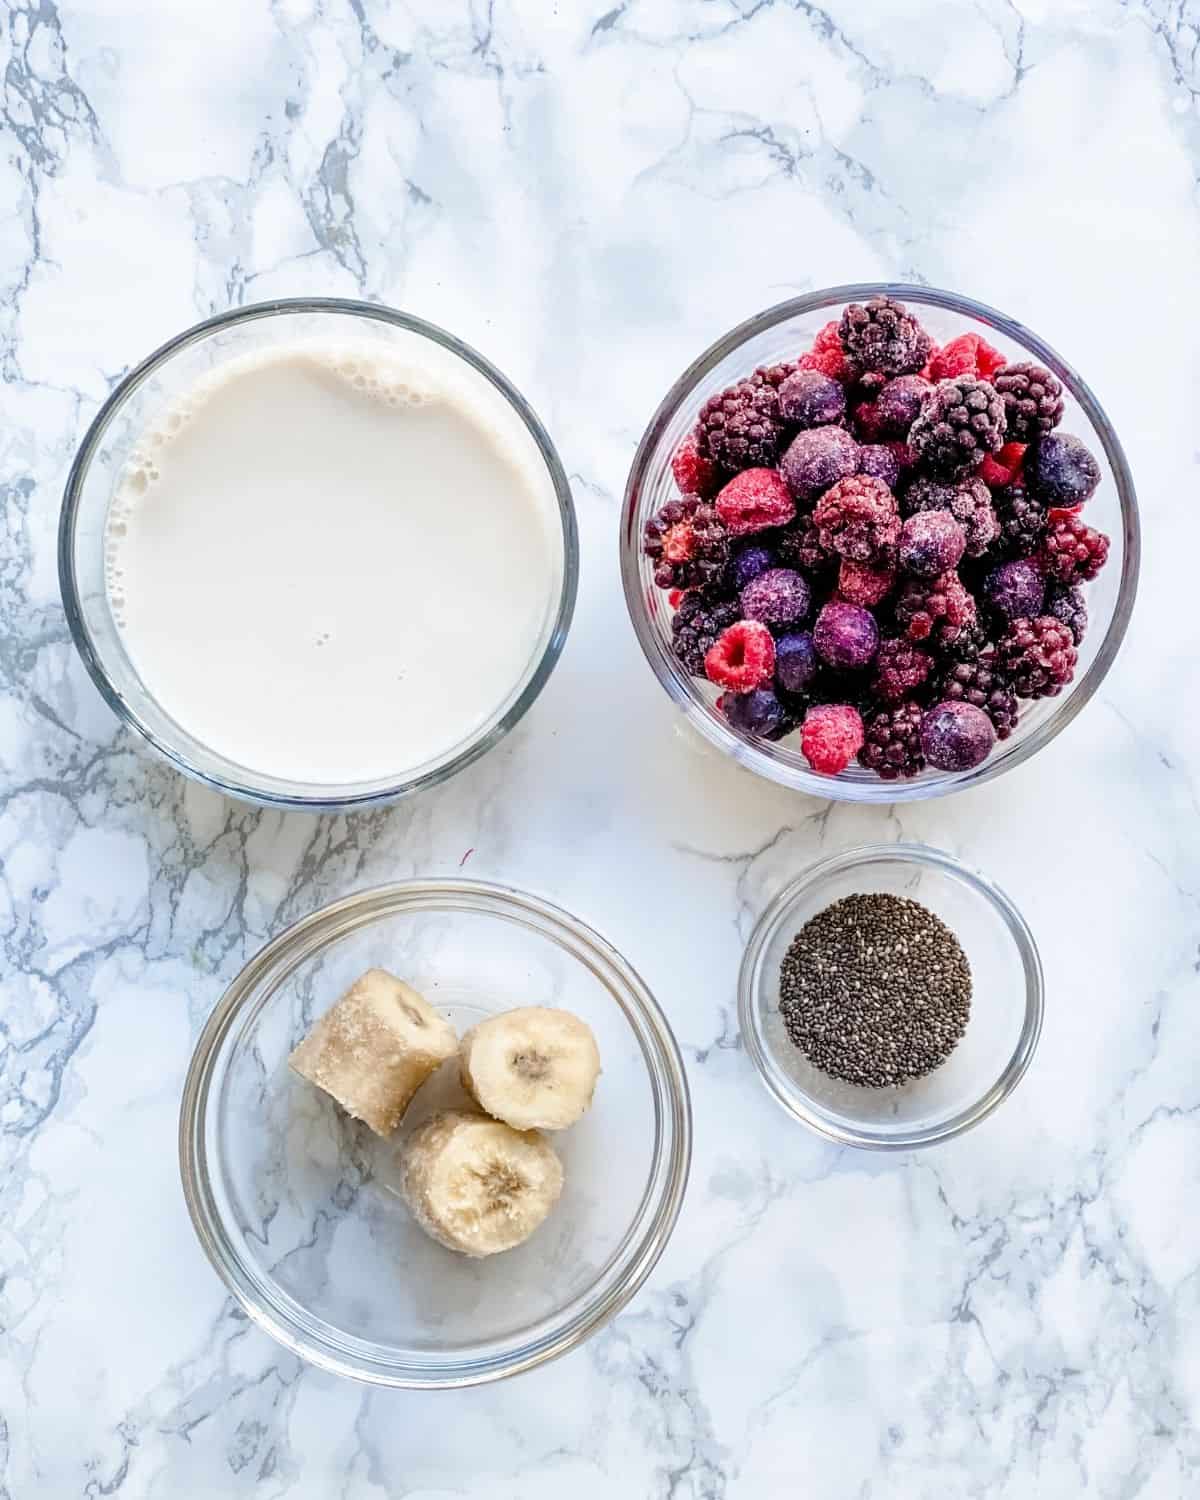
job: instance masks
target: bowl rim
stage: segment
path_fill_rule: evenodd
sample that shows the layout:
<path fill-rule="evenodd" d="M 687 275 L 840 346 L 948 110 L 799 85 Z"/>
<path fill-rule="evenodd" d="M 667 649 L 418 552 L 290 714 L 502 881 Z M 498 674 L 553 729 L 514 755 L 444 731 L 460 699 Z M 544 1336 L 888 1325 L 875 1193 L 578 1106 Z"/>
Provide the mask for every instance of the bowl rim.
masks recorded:
<path fill-rule="evenodd" d="M 578 588 L 579 550 L 578 526 L 569 481 L 549 434 L 525 397 L 494 364 L 468 344 L 436 324 L 385 304 L 335 297 L 274 298 L 233 308 L 199 321 L 160 345 L 119 380 L 92 420 L 73 458 L 63 495 L 58 528 L 57 557 L 60 593 L 72 640 L 96 688 L 120 721 L 133 729 L 159 756 L 191 778 L 254 805 L 301 810 L 338 811 L 381 805 L 442 782 L 484 755 L 516 725 L 540 694 L 563 650 L 574 612 Z M 85 481 L 106 432 L 132 395 L 177 354 L 230 327 L 280 316 L 334 313 L 384 323 L 434 342 L 482 375 L 512 407 L 532 437 L 553 488 L 561 531 L 563 563 L 558 599 L 544 647 L 520 693 L 485 733 L 467 741 L 458 754 L 417 775 L 398 776 L 386 786 L 340 792 L 334 783 L 318 794 L 286 789 L 296 783 L 247 770 L 247 779 L 198 765 L 166 737 L 149 727 L 109 674 L 84 615 L 75 559 L 78 516 Z"/>
<path fill-rule="evenodd" d="M 868 282 L 824 288 L 776 304 L 736 325 L 698 356 L 668 390 L 641 437 L 627 477 L 619 533 L 620 568 L 627 609 L 639 645 L 658 681 L 704 739 L 750 770 L 787 787 L 826 799 L 874 804 L 927 800 L 982 784 L 1021 765 L 1069 725 L 1094 696 L 1123 643 L 1136 597 L 1140 564 L 1140 526 L 1135 487 L 1123 448 L 1099 401 L 1077 371 L 1037 335 L 1016 320 L 986 304 L 948 290 L 901 282 Z M 700 711 L 695 687 L 672 659 L 647 610 L 642 578 L 638 513 L 642 486 L 651 458 L 672 419 L 697 385 L 715 366 L 749 340 L 793 318 L 852 302 L 884 295 L 962 315 L 1013 340 L 1053 371 L 1084 411 L 1100 441 L 1116 487 L 1123 541 L 1121 574 L 1112 616 L 1095 656 L 1071 693 L 1005 756 L 991 755 L 979 767 L 921 782 L 850 782 L 784 763 L 771 754 L 769 748 L 738 736 L 714 714 Z"/>
<path fill-rule="evenodd" d="M 861 844 L 811 863 L 777 893 L 759 917 L 744 951 L 738 978 L 738 1010 L 740 1035 L 763 1083 L 777 1103 L 793 1118 L 834 1144 L 878 1151 L 907 1150 L 946 1142 L 976 1126 L 1010 1096 L 1025 1075 L 1036 1051 L 1044 1020 L 1044 973 L 1036 941 L 1019 909 L 1003 889 L 976 868 L 943 851 L 915 842 Z M 776 1064 L 759 1025 L 756 976 L 770 938 L 800 896 L 845 871 L 877 862 L 921 866 L 958 879 L 998 913 L 1018 950 L 1025 976 L 1025 1007 L 1020 1035 L 1005 1068 L 977 1100 L 936 1126 L 880 1136 L 833 1121 L 807 1104 L 806 1097 Z"/>
<path fill-rule="evenodd" d="M 626 1305 L 654 1269 L 677 1223 L 688 1183 L 692 1145 L 691 1097 L 680 1049 L 664 1013 L 638 973 L 606 939 L 570 913 L 540 897 L 498 883 L 436 878 L 404 880 L 362 890 L 327 904 L 288 926 L 247 961 L 213 1008 L 198 1037 L 183 1086 L 178 1127 L 179 1170 L 188 1213 L 204 1253 L 226 1287 L 252 1321 L 293 1354 L 323 1370 L 371 1384 L 412 1389 L 459 1388 L 505 1378 L 539 1366 L 578 1347 Z M 573 1299 L 571 1316 L 542 1318 L 533 1337 L 493 1354 L 451 1357 L 423 1354 L 398 1360 L 362 1353 L 363 1340 L 347 1336 L 328 1338 L 310 1315 L 266 1278 L 252 1273 L 227 1234 L 213 1188 L 206 1137 L 214 1088 L 224 1075 L 225 1045 L 239 1020 L 245 1025 L 258 1013 L 242 1014 L 256 999 L 260 1010 L 294 969 L 325 947 L 383 917 L 414 911 L 474 912 L 510 920 L 547 938 L 591 970 L 622 1008 L 641 1046 L 654 1102 L 655 1146 L 645 1190 L 631 1225 L 590 1288 Z"/>

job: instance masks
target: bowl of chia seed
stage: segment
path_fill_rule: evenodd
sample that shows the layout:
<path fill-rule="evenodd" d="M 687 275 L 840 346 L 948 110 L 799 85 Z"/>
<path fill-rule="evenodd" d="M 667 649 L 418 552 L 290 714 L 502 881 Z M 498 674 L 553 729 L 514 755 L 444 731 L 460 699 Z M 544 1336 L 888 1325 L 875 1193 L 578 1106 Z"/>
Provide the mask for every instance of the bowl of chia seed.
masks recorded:
<path fill-rule="evenodd" d="M 909 1149 L 949 1139 L 979 1123 L 1013 1092 L 1032 1060 L 1042 1025 L 1044 984 L 1034 936 L 1010 899 L 985 877 L 944 853 L 920 845 L 890 844 L 848 850 L 809 867 L 771 902 L 751 934 L 739 976 L 739 1021 L 744 1044 L 769 1091 L 794 1118 L 835 1143 L 873 1149 Z"/>

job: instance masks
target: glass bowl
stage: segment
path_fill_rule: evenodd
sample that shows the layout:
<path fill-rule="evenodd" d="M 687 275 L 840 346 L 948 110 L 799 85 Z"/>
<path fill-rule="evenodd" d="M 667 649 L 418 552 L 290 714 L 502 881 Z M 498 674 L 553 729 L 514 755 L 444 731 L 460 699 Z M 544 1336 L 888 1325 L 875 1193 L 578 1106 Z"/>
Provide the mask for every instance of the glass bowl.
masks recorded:
<path fill-rule="evenodd" d="M 701 735 L 750 770 L 794 789 L 843 801 L 891 803 L 935 797 L 987 781 L 1024 762 L 1070 723 L 1098 689 L 1122 642 L 1134 602 L 1139 564 L 1139 527 L 1134 487 L 1121 445 L 1095 397 L 1079 375 L 1038 337 L 1007 316 L 962 296 L 925 287 L 891 284 L 855 284 L 823 290 L 779 304 L 733 329 L 699 357 L 668 392 L 641 440 L 627 481 L 620 537 L 621 566 L 627 607 L 641 647 L 663 687 Z M 797 734 L 774 744 L 737 733 L 716 709 L 717 689 L 688 675 L 671 652 L 671 611 L 640 548 L 645 522 L 676 493 L 670 465 L 673 453 L 695 424 L 702 402 L 760 365 L 794 357 L 844 304 L 884 293 L 918 306 L 924 324 L 939 344 L 960 333 L 979 332 L 1010 360 L 1030 358 L 1050 368 L 1063 383 L 1066 408 L 1060 430 L 1077 434 L 1095 453 L 1103 471 L 1099 487 L 1086 506 L 1086 520 L 1109 535 L 1112 547 L 1106 568 L 1086 590 L 1091 626 L 1081 646 L 1075 680 L 1059 697 L 1023 704 L 1019 727 L 979 767 L 958 774 L 929 769 L 913 779 L 885 782 L 856 764 L 835 778 L 814 773 L 800 752 Z"/>
<path fill-rule="evenodd" d="M 162 346 L 121 381 L 89 427 L 69 473 L 60 520 L 58 556 L 61 593 L 73 640 L 94 682 L 115 713 L 178 769 L 233 796 L 265 805 L 335 811 L 385 802 L 442 781 L 483 754 L 512 728 L 535 700 L 561 654 L 573 612 L 578 576 L 578 538 L 571 493 L 562 465 L 540 421 L 518 391 L 482 356 L 446 331 L 388 307 L 340 299 L 289 299 L 247 306 L 203 321 Z M 316 338 L 371 344 L 384 356 L 406 358 L 437 374 L 446 374 L 504 434 L 541 498 L 555 547 L 554 572 L 540 633 L 526 667 L 488 717 L 466 739 L 421 765 L 397 767 L 394 774 L 356 783 L 307 783 L 276 777 L 245 766 L 199 740 L 165 710 L 137 672 L 115 621 L 105 580 L 105 533 L 114 486 L 147 429 L 178 399 L 222 364 L 301 340 Z"/>
<path fill-rule="evenodd" d="M 490 1381 L 532 1368 L 579 1345 L 618 1311 L 645 1280 L 668 1241 L 681 1205 L 689 1168 L 691 1127 L 689 1097 L 680 1053 L 661 1011 L 638 975 L 606 941 L 567 913 L 529 895 L 486 883 L 440 880 L 404 882 L 352 895 L 308 916 L 269 943 L 237 976 L 204 1027 L 186 1079 L 180 1118 L 180 1167 L 188 1208 L 206 1255 L 248 1315 L 289 1350 L 328 1371 L 387 1386 L 450 1387 Z M 396 1144 L 439 1107 L 465 1106 L 453 1060 L 420 1089 L 393 1142 L 383 1142 L 287 1067 L 290 1050 L 357 976 L 374 965 L 388 968 L 412 983 L 461 1032 L 492 1013 L 531 1004 L 567 1007 L 596 1033 L 603 1069 L 591 1110 L 573 1127 L 552 1137 L 566 1169 L 563 1195 L 546 1222 L 524 1245 L 484 1260 L 462 1258 L 425 1237 L 397 1195 Z"/>
<path fill-rule="evenodd" d="M 876 1149 L 906 1149 L 945 1141 L 979 1123 L 1012 1093 L 1030 1064 L 1040 1033 L 1043 1014 L 1043 977 L 1039 955 L 1030 931 L 1009 898 L 986 878 L 947 855 L 919 845 L 892 844 L 861 847 L 813 864 L 774 899 L 758 921 L 746 949 L 739 976 L 739 1021 L 742 1038 L 769 1091 L 794 1118 L 837 1144 Z M 894 1088 L 876 1089 L 838 1082 L 812 1065 L 787 1036 L 779 1010 L 779 968 L 792 939 L 809 919 L 835 901 L 852 894 L 883 892 L 918 900 L 942 919 L 957 935 L 972 969 L 973 989 L 970 1016 L 964 1036 L 942 1066 L 924 1078 Z"/>

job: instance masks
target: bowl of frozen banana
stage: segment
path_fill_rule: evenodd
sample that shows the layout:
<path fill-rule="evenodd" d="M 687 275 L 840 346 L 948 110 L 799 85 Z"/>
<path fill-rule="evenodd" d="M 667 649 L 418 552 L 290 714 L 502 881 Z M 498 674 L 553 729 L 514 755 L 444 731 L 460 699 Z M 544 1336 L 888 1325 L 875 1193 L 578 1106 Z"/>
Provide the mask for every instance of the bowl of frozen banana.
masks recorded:
<path fill-rule="evenodd" d="M 680 1052 L 661 1010 L 637 973 L 611 945 L 577 918 L 537 897 L 478 881 L 408 881 L 351 895 L 300 920 L 254 956 L 222 997 L 202 1031 L 187 1076 L 180 1119 L 180 1165 L 187 1206 L 204 1251 L 245 1312 L 285 1347 L 323 1369 L 377 1384 L 415 1388 L 465 1386 L 528 1370 L 579 1345 L 626 1303 L 649 1274 L 672 1232 L 685 1191 L 690 1155 L 691 1111 Z"/>

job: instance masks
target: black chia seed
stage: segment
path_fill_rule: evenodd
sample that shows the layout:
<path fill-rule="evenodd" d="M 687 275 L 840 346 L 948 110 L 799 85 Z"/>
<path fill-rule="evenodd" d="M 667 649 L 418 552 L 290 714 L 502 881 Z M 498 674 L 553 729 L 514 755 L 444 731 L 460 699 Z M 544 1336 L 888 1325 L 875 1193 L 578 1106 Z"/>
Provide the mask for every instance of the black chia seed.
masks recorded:
<path fill-rule="evenodd" d="M 789 1038 L 817 1068 L 838 1080 L 873 1088 L 897 1085 L 925 1076 L 944 1063 L 965 1032 L 973 987 L 969 964 L 957 937 L 938 917 L 916 901 L 882 893 L 851 895 L 834 903 L 809 920 L 790 944 L 780 970 L 780 1012 Z"/>

